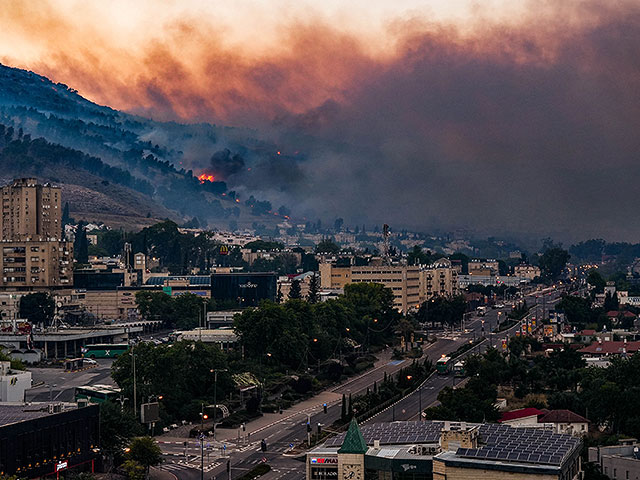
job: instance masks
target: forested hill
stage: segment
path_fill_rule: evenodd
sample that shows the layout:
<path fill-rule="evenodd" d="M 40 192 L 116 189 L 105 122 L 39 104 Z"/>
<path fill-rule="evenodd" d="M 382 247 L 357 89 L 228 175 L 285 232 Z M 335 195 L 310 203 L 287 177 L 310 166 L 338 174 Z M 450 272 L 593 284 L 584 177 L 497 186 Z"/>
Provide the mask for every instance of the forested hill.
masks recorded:
<path fill-rule="evenodd" d="M 257 139 L 251 131 L 208 124 L 182 124 L 171 122 L 159 122 L 125 113 L 90 102 L 67 85 L 57 84 L 40 75 L 0 64 L 0 122 L 3 126 L 3 165 L 21 165 L 21 170 L 11 168 L 19 174 L 48 166 L 64 164 L 70 168 L 79 168 L 100 179 L 137 192 L 160 211 L 173 211 L 172 218 L 190 219 L 197 216 L 201 224 L 224 226 L 233 223 L 242 226 L 255 222 L 272 223 L 278 220 L 270 203 L 257 197 L 270 188 L 277 189 L 276 185 L 264 175 L 265 190 L 253 177 L 249 183 L 246 177 L 253 174 L 252 169 L 264 163 L 265 152 L 275 151 L 276 147 Z M 211 180 L 199 181 L 197 176 L 204 173 L 212 176 Z M 68 180 L 62 176 L 52 181 L 63 184 Z M 251 184 L 251 190 L 244 185 Z"/>

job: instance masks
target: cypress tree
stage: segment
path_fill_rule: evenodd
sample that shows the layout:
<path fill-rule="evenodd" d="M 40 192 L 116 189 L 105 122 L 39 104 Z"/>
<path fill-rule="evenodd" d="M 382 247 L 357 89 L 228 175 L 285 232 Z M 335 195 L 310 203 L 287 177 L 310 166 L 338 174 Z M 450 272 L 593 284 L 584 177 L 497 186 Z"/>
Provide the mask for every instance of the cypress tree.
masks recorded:
<path fill-rule="evenodd" d="M 341 420 L 344 422 L 346 422 L 347 418 L 347 410 L 346 397 L 344 393 L 343 393 L 342 397 L 341 414 Z"/>

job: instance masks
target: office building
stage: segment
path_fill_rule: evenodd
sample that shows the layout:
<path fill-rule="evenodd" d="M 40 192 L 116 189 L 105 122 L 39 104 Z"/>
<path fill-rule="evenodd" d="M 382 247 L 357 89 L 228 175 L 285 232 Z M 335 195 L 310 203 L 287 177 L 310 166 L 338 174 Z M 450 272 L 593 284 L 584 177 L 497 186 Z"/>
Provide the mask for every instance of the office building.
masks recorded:
<path fill-rule="evenodd" d="M 277 290 L 277 278 L 275 273 L 271 272 L 254 272 L 252 273 L 214 273 L 211 277 L 211 297 L 221 304 L 230 304 L 241 307 L 258 306 L 261 300 L 268 300 L 275 301 Z"/>
<path fill-rule="evenodd" d="M 580 451 L 582 444 L 581 439 L 568 435 L 560 435 L 545 429 L 519 428 L 498 424 L 470 424 L 438 421 L 412 422 L 401 421 L 366 425 L 360 429 L 355 422 L 351 423 L 347 432 L 331 438 L 323 445 L 307 452 L 306 471 L 306 480 L 352 480 L 358 478 L 362 480 L 433 480 L 504 479 L 577 480 L 581 475 Z"/>
<path fill-rule="evenodd" d="M 63 405 L 32 404 L 28 405 L 0 405 L 0 475 L 5 477 L 16 476 L 20 478 L 37 478 L 64 473 L 68 470 L 77 471 L 93 471 L 95 463 L 99 458 L 99 406 L 95 405 L 80 408 L 66 409 Z"/>
<path fill-rule="evenodd" d="M 320 267 L 320 282 L 323 289 L 331 289 L 342 288 L 349 283 L 376 283 L 381 284 L 393 291 L 394 301 L 394 307 L 398 310 L 405 313 L 411 308 L 418 308 L 421 302 L 420 291 L 420 267 L 414 266 L 391 266 L 377 265 L 359 266 L 337 267 L 330 263 L 322 263 Z"/>

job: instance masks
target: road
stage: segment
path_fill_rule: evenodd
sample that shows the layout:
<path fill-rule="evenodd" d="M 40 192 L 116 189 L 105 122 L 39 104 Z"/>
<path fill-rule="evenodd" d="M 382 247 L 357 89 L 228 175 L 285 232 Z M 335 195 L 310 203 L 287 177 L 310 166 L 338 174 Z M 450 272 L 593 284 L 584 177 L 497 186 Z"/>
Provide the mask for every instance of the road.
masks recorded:
<path fill-rule="evenodd" d="M 341 395 L 358 394 L 373 386 L 374 381 L 380 382 L 386 374 L 393 375 L 411 360 L 395 361 L 391 359 L 391 352 L 384 352 L 375 368 L 283 413 L 266 415 L 258 422 L 249 422 L 246 433 L 219 430 L 219 441 L 204 440 L 204 479 L 220 478 L 232 480 L 239 477 L 258 464 L 265 461 L 271 465 L 272 471 L 260 478 L 264 480 L 299 480 L 305 477 L 305 465 L 289 454 L 290 446 L 300 444 L 307 436 L 307 420 L 316 430 L 318 422 L 324 427 L 330 425 L 341 416 Z M 514 334 L 521 324 L 515 325 L 507 331 L 496 333 L 491 332 L 497 327 L 499 314 L 506 321 L 508 310 L 488 310 L 484 317 L 473 317 L 466 323 L 464 331 L 441 332 L 436 342 L 425 347 L 425 355 L 434 362 L 444 354 L 452 352 L 465 343 L 482 337 L 484 332 L 485 341 L 474 348 L 469 354 L 484 350 L 492 345 L 500 345 L 503 338 Z M 370 422 L 385 422 L 397 420 L 415 420 L 419 418 L 421 410 L 435 403 L 440 389 L 460 381 L 452 376 L 434 374 L 423 383 L 422 387 L 371 419 Z M 159 468 L 174 475 L 181 480 L 197 480 L 200 476 L 200 447 L 197 440 L 189 439 L 185 450 L 184 438 L 159 437 L 166 462 Z M 553 291 L 549 291 L 544 308 L 550 308 L 557 299 Z M 263 438 L 268 444 L 267 452 L 260 451 L 260 442 Z M 227 475 L 226 468 L 228 459 L 231 465 L 231 476 Z M 325 401 L 328 405 L 328 412 L 324 414 L 322 406 Z M 535 297 L 527 296 L 527 301 L 531 306 Z M 534 308 L 528 316 L 537 316 Z"/>
<path fill-rule="evenodd" d="M 45 402 L 49 401 L 70 402 L 75 401 L 75 388 L 79 386 L 100 384 L 109 385 L 116 385 L 111 376 L 111 366 L 114 359 L 99 359 L 97 366 L 88 368 L 84 370 L 75 372 L 66 372 L 61 368 L 49 367 L 51 368 L 28 368 L 32 373 L 32 380 L 34 387 L 26 391 L 26 401 L 31 402 Z"/>

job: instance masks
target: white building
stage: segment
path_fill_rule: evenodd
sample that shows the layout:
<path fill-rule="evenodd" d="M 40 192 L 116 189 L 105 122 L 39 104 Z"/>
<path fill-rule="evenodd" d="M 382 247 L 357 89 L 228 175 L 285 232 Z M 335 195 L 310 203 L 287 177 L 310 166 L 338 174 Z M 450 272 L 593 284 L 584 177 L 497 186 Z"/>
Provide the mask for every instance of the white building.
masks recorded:
<path fill-rule="evenodd" d="M 32 380 L 32 376 L 31 372 L 11 370 L 10 366 L 10 362 L 0 362 L 0 402 L 24 402 L 25 398 L 25 391 L 31 387 Z"/>

